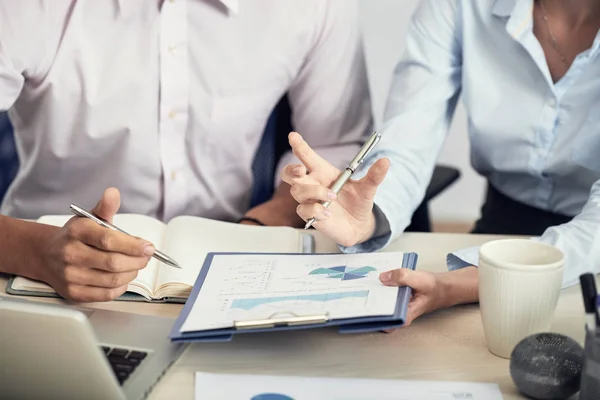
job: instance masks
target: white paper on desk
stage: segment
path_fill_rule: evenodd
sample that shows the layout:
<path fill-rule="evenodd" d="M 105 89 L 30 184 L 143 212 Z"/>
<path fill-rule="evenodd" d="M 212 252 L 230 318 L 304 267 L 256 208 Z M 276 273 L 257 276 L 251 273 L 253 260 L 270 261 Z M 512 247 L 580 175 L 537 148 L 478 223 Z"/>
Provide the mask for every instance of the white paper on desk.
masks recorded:
<path fill-rule="evenodd" d="M 232 327 L 235 321 L 248 321 L 272 318 L 276 314 L 293 314 L 301 316 L 326 315 L 331 319 L 394 315 L 396 309 L 398 288 L 384 286 L 379 279 L 380 273 L 402 267 L 403 253 L 391 253 L 303 255 L 245 254 L 215 255 L 200 292 L 187 318 L 182 325 L 181 332 L 205 330 Z"/>
<path fill-rule="evenodd" d="M 195 400 L 202 400 L 208 399 L 213 400 L 503 400 L 502 395 L 497 384 L 459 382 L 413 381 L 373 379 L 350 379 L 270 376 L 256 375 L 212 374 L 197 372 L 195 386 Z"/>

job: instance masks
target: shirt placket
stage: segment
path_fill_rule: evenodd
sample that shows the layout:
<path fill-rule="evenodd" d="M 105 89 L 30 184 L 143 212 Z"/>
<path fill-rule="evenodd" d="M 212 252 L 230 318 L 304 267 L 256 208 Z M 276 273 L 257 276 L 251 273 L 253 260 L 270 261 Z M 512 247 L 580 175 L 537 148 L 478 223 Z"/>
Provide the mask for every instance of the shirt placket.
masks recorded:
<path fill-rule="evenodd" d="M 569 69 L 562 79 L 553 86 L 542 111 L 543 119 L 543 126 L 538 137 L 537 167 L 538 171 L 542 171 L 546 168 L 548 160 L 551 156 L 559 129 L 561 129 L 559 117 L 560 113 L 562 100 L 567 92 L 581 76 L 582 72 L 594 56 L 598 45 L 598 35 L 592 48 L 576 57 Z M 554 186 L 554 182 L 553 177 L 544 172 L 541 173 L 542 179 L 540 184 L 539 197 L 539 201 L 547 206 Z"/>
<path fill-rule="evenodd" d="M 545 171 L 553 148 L 559 126 L 558 116 L 560 98 L 557 97 L 551 89 L 542 107 L 542 113 L 541 124 L 538 129 L 536 145 L 536 150 L 532 155 L 533 168 L 540 174 L 541 178 L 538 186 L 537 195 L 537 201 L 540 206 L 546 206 L 551 196 L 554 185 L 554 178 Z"/>
<path fill-rule="evenodd" d="M 186 158 L 185 149 L 185 140 L 188 121 L 189 78 L 187 32 L 187 0 L 169 0 L 164 2 L 161 10 L 160 25 L 160 97 L 159 123 L 160 153 L 163 175 L 163 218 L 166 222 L 184 210 L 188 195 L 187 190 L 185 162 Z"/>

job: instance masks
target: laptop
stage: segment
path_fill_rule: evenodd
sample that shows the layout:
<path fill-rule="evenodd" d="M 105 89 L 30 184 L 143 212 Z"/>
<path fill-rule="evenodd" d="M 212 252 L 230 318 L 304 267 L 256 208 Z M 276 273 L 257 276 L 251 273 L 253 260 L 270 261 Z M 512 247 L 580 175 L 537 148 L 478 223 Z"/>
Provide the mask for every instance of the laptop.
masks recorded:
<path fill-rule="evenodd" d="M 24 300 L 12 300 L 0 295 L 0 397 L 10 399 L 111 399 L 136 400 L 145 398 L 160 378 L 185 349 L 183 345 L 171 343 L 167 336 L 173 324 L 173 319 L 111 311 L 61 306 Z"/>

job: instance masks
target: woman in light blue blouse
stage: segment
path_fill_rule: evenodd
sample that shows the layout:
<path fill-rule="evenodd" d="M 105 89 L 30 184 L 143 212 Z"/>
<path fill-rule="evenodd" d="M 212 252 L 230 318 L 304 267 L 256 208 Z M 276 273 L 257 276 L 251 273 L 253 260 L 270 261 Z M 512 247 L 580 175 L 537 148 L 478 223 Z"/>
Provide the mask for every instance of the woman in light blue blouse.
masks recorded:
<path fill-rule="evenodd" d="M 297 133 L 290 135 L 290 142 L 303 165 L 289 165 L 283 179 L 292 185 L 292 193 L 299 203 L 298 214 L 306 220 L 317 217 L 314 227 L 336 240 L 345 252 L 374 251 L 385 246 L 408 226 L 412 213 L 421 201 L 449 127 L 460 94 L 468 113 L 472 165 L 488 182 L 488 194 L 474 232 L 531 235 L 560 248 L 567 256 L 563 286 L 573 285 L 583 271 L 600 272 L 600 3 L 596 0 L 422 0 L 414 16 L 408 33 L 406 51 L 396 69 L 386 109 L 382 141 L 361 171 L 368 171 L 361 180 L 349 182 L 336 198 L 327 188 L 338 175 L 337 170 L 313 152 Z M 409 307 L 408 321 L 434 309 L 478 300 L 477 285 L 476 250 L 468 249 L 449 256 L 449 272 L 436 274 L 420 271 L 395 271 L 382 275 L 381 280 L 388 285 L 410 285 L 417 294 Z M 326 211 L 318 202 L 336 199 Z"/>

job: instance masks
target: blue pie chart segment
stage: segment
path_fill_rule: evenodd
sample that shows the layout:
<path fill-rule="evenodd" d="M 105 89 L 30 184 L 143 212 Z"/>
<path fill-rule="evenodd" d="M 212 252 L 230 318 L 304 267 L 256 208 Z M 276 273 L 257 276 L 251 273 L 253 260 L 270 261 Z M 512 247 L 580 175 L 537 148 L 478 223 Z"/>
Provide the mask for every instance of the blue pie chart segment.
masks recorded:
<path fill-rule="evenodd" d="M 251 400 L 294 400 L 293 398 L 286 395 L 274 393 L 263 393 L 265 394 L 260 394 L 253 397 L 252 398 Z"/>
<path fill-rule="evenodd" d="M 364 278 L 370 273 L 376 271 L 376 268 L 369 266 L 354 267 L 342 266 L 334 266 L 336 267 L 322 268 L 318 268 L 311 271 L 308 275 L 324 275 L 332 279 L 339 279 L 343 281 L 359 279 Z"/>

